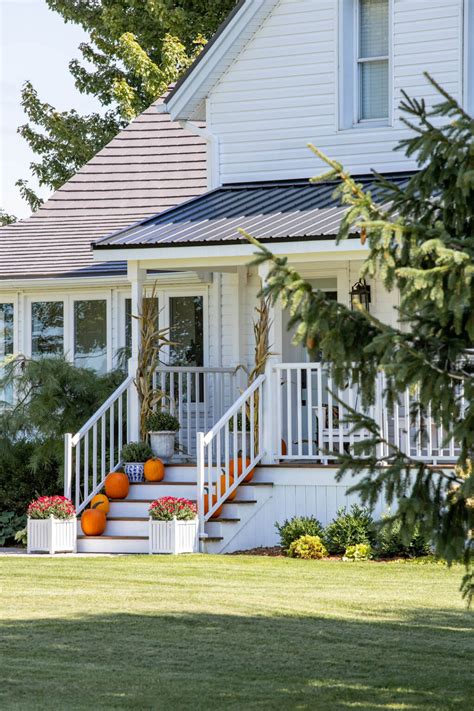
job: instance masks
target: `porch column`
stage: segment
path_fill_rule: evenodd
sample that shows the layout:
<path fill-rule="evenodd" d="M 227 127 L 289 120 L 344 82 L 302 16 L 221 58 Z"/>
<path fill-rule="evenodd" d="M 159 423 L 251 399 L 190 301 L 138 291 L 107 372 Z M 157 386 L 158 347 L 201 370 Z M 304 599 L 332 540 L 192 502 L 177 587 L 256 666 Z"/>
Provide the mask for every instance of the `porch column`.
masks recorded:
<path fill-rule="evenodd" d="M 128 365 L 128 369 L 129 375 L 135 376 L 137 370 L 141 336 L 140 321 L 133 316 L 137 316 L 141 313 L 143 296 L 143 288 L 146 277 L 146 270 L 141 268 L 138 261 L 128 261 L 128 279 L 131 284 L 131 312 L 132 316 L 131 323 L 132 350 Z M 138 394 L 134 386 L 130 391 L 130 396 L 128 418 L 128 437 L 129 441 L 138 441 L 140 438 L 140 428 L 139 405 Z"/>
<path fill-rule="evenodd" d="M 268 358 L 265 372 L 266 378 L 263 390 L 263 421 L 262 425 L 263 435 L 263 449 L 265 454 L 262 460 L 263 464 L 275 464 L 276 438 L 278 431 L 276 389 L 279 385 L 273 368 L 275 364 L 282 362 L 283 332 L 282 308 L 278 302 L 275 304 L 271 304 L 269 310 L 270 323 L 269 336 L 269 345 L 272 355 Z M 268 276 L 269 268 L 267 264 L 261 264 L 258 269 L 260 279 L 263 287 Z"/>

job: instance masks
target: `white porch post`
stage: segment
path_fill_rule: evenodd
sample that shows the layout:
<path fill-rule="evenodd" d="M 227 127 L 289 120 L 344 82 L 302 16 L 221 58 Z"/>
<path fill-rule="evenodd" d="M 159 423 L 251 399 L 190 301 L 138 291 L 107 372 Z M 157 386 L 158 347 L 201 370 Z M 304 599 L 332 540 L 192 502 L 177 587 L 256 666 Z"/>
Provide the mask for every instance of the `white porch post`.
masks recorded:
<path fill-rule="evenodd" d="M 141 331 L 139 319 L 133 317 L 140 315 L 141 311 L 143 295 L 143 288 L 146 276 L 146 270 L 141 268 L 138 261 L 128 261 L 128 278 L 131 284 L 131 312 L 132 316 L 131 323 L 132 349 L 131 357 L 128 364 L 129 374 L 135 376 L 138 365 L 138 357 L 140 346 Z M 131 387 L 130 391 L 128 421 L 128 437 L 129 441 L 138 441 L 140 438 L 140 428 L 139 405 L 138 394 L 135 387 Z"/>
<path fill-rule="evenodd" d="M 262 464 L 273 464 L 276 460 L 275 454 L 276 450 L 277 416 L 276 389 L 278 385 L 275 373 L 273 369 L 275 364 L 281 362 L 282 358 L 283 334 L 282 330 L 283 325 L 281 304 L 270 304 L 269 316 L 270 316 L 269 346 L 273 355 L 268 358 L 265 372 L 266 378 L 263 388 L 263 440 L 262 444 L 265 454 L 262 460 Z M 261 264 L 258 269 L 263 288 L 270 268 L 265 264 Z"/>

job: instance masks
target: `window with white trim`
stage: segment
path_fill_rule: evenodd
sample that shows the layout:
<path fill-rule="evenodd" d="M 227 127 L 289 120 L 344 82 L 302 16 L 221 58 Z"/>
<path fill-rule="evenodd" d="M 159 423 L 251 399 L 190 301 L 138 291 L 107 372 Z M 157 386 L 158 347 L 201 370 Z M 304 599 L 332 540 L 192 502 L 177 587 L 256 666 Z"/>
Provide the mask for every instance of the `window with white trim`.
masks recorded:
<path fill-rule="evenodd" d="M 389 0 L 358 0 L 358 51 L 357 62 L 358 84 L 358 120 L 362 121 L 388 118 L 389 76 Z"/>
<path fill-rule="evenodd" d="M 341 15 L 339 44 L 340 52 L 339 101 L 340 105 L 339 116 L 339 124 L 342 129 L 358 126 L 367 127 L 387 124 L 390 116 L 390 0 L 340 0 Z"/>

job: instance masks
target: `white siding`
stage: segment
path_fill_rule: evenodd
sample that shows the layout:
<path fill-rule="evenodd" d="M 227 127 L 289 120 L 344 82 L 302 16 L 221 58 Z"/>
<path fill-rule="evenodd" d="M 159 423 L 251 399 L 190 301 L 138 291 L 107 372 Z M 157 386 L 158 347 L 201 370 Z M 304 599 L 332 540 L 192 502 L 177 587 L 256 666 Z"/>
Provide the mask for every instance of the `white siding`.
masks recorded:
<path fill-rule="evenodd" d="M 454 96 L 460 100 L 462 92 L 462 0 L 393 0 L 392 27 L 393 31 L 392 96 L 393 126 L 338 130 L 337 104 L 338 70 L 338 0 L 282 0 L 211 92 L 208 107 L 211 130 L 219 138 L 221 183 L 307 177 L 321 172 L 322 164 L 308 151 L 307 142 L 313 142 L 329 155 L 341 161 L 354 173 L 364 173 L 373 168 L 385 171 L 412 168 L 401 152 L 393 153 L 393 148 L 406 133 L 398 108 L 403 88 L 416 97 L 424 96 L 430 102 L 436 94 L 422 75 L 427 70 Z"/>

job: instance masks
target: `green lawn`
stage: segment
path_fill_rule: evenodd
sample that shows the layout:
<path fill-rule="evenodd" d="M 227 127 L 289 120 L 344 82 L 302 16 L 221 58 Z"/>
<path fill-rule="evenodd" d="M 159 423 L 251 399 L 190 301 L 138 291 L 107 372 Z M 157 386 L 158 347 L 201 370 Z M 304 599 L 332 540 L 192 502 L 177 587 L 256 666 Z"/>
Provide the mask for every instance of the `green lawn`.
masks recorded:
<path fill-rule="evenodd" d="M 251 557 L 203 556 L 182 557 L 136 556 L 108 558 L 0 558 L 1 667 L 0 709 L 92 709 L 115 708 L 156 709 L 438 709 L 472 709 L 474 690 L 472 681 L 473 639 L 472 614 L 465 610 L 458 591 L 462 568 L 450 570 L 440 565 L 319 562 Z"/>

